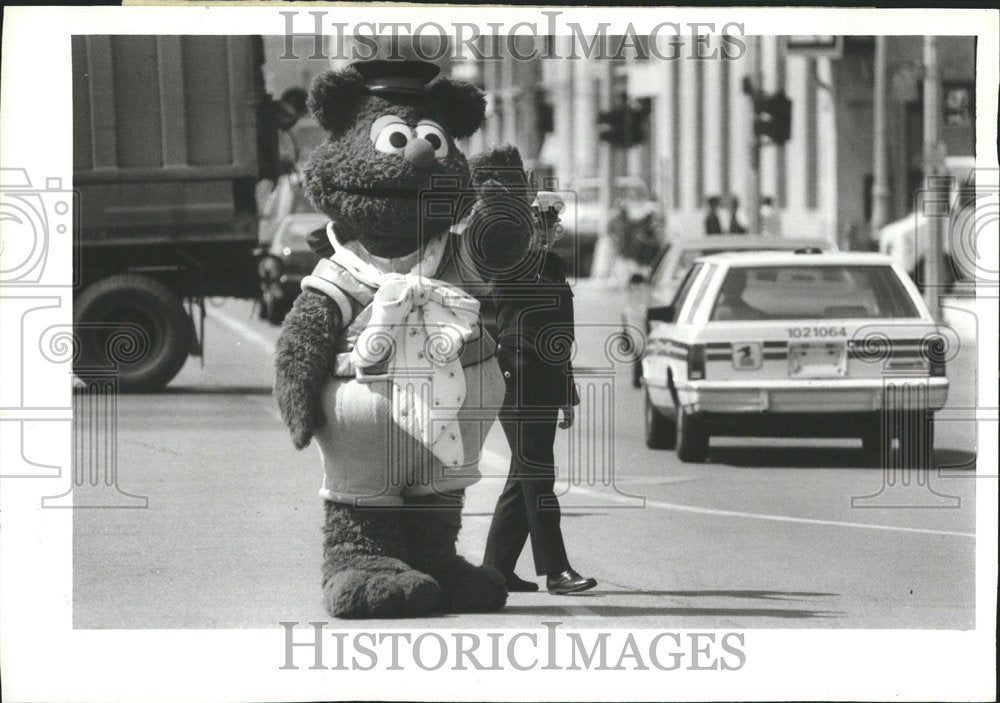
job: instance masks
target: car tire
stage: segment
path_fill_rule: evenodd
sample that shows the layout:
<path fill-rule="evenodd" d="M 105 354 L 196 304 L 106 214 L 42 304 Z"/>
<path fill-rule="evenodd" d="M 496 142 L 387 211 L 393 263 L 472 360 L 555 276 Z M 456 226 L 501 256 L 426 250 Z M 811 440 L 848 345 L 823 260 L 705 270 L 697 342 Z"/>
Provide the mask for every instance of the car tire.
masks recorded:
<path fill-rule="evenodd" d="M 674 449 L 677 439 L 676 424 L 673 419 L 665 415 L 653 405 L 647 392 L 644 396 L 644 425 L 646 446 L 651 449 Z"/>
<path fill-rule="evenodd" d="M 704 419 L 699 414 L 684 412 L 682 408 L 678 407 L 676 425 L 676 450 L 678 458 L 685 463 L 697 463 L 702 462 L 707 458 L 710 436 L 705 426 Z"/>
<path fill-rule="evenodd" d="M 265 317 L 269 323 L 276 326 L 280 326 L 290 310 L 291 306 L 283 299 L 268 295 L 265 295 L 264 300 Z"/>
<path fill-rule="evenodd" d="M 933 412 L 929 411 L 916 411 L 905 413 L 900 416 L 896 434 L 898 441 L 898 453 L 897 465 L 901 468 L 919 469 L 924 468 L 933 468 L 934 431 Z"/>
<path fill-rule="evenodd" d="M 862 462 L 864 466 L 875 468 L 887 466 L 890 459 L 889 455 L 892 448 L 892 435 L 883 431 L 883 420 L 879 414 L 875 414 L 871 417 L 866 419 L 866 425 L 862 432 L 861 438 L 862 444 Z"/>
<path fill-rule="evenodd" d="M 642 362 L 641 358 L 637 358 L 632 363 L 631 371 L 632 379 L 632 386 L 635 388 L 642 388 Z"/>
<path fill-rule="evenodd" d="M 160 390 L 180 371 L 192 349 L 193 325 L 179 297 L 165 285 L 148 277 L 134 274 L 119 274 L 102 279 L 87 287 L 74 302 L 74 322 L 79 343 L 79 355 L 73 366 L 77 376 L 85 380 L 92 375 L 106 375 L 108 369 L 115 369 L 119 390 L 123 392 L 154 392 Z M 120 333 L 123 325 L 136 325 L 144 331 L 145 340 L 134 340 L 129 336 L 115 336 L 116 324 Z"/>

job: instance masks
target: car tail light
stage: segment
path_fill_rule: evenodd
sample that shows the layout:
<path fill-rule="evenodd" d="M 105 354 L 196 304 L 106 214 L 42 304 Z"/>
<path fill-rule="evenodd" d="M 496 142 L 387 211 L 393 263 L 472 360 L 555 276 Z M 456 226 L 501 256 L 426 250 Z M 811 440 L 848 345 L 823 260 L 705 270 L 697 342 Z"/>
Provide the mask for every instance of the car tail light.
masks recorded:
<path fill-rule="evenodd" d="M 946 360 L 948 349 L 948 343 L 941 335 L 932 335 L 924 339 L 923 350 L 923 355 L 928 363 L 930 375 L 935 376 L 942 377 L 946 375 Z"/>
<path fill-rule="evenodd" d="M 702 344 L 697 344 L 689 347 L 687 360 L 688 364 L 688 376 L 689 380 L 701 380 L 705 378 L 705 346 Z"/>

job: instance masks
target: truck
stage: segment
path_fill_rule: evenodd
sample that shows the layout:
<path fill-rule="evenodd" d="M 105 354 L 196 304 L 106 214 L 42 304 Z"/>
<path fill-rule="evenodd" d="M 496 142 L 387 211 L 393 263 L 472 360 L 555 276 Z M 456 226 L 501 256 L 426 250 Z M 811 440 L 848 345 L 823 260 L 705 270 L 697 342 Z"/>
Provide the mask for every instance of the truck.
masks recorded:
<path fill-rule="evenodd" d="M 73 179 L 79 211 L 74 224 L 74 257 L 78 286 L 74 294 L 75 374 L 81 378 L 113 368 L 119 391 L 153 392 L 163 388 L 178 373 L 190 355 L 204 357 L 205 300 L 217 297 L 260 298 L 254 249 L 258 246 L 258 210 L 255 189 L 264 178 L 276 179 L 278 131 L 272 98 L 264 90 L 262 38 L 253 36 L 76 36 L 72 38 L 73 144 Z"/>

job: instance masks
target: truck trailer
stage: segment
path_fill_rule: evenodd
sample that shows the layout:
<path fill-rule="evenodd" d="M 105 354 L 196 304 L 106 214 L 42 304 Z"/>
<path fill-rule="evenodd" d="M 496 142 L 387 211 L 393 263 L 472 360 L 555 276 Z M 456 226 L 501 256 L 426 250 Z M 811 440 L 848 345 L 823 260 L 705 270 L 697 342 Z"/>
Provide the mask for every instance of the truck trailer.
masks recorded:
<path fill-rule="evenodd" d="M 264 91 L 262 39 L 254 36 L 89 36 L 72 38 L 74 188 L 79 206 L 74 242 L 79 286 L 74 297 L 74 326 L 78 347 L 74 368 L 80 378 L 113 369 L 120 390 L 149 392 L 163 388 L 180 370 L 190 354 L 204 355 L 205 298 L 217 297 L 258 298 L 260 293 L 254 250 L 259 245 L 255 187 L 263 178 L 277 178 L 277 132 L 272 98 Z M 131 337 L 120 354 L 122 333 Z"/>

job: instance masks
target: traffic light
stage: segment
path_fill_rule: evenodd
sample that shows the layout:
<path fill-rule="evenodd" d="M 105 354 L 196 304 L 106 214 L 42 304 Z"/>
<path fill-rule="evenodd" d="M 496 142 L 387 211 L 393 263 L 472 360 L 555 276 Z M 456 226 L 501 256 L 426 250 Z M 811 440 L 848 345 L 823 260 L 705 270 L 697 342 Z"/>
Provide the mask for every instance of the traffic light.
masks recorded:
<path fill-rule="evenodd" d="M 624 111 L 619 107 L 612 110 L 600 113 L 598 121 L 598 131 L 599 139 L 610 143 L 613 145 L 620 146 L 624 140 Z"/>
<path fill-rule="evenodd" d="M 600 139 L 618 147 L 628 148 L 644 142 L 647 136 L 649 115 L 651 111 L 651 103 L 647 100 L 636 103 L 628 102 L 624 101 L 610 111 L 600 113 L 598 121 L 598 134 Z"/>
<path fill-rule="evenodd" d="M 780 145 L 788 141 L 791 135 L 791 110 L 792 104 L 783 91 L 772 94 L 757 94 L 753 96 L 754 112 L 754 131 L 756 136 L 766 136 L 774 143 Z"/>

